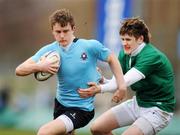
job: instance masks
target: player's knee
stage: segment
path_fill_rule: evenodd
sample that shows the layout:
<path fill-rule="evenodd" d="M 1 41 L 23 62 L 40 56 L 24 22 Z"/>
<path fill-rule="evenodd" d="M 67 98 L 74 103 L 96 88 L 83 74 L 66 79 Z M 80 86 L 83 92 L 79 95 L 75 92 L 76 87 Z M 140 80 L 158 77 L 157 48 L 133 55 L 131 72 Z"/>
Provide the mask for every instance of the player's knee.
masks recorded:
<path fill-rule="evenodd" d="M 92 134 L 94 135 L 98 135 L 102 133 L 102 132 L 97 126 L 95 123 L 93 123 L 90 128 Z"/>

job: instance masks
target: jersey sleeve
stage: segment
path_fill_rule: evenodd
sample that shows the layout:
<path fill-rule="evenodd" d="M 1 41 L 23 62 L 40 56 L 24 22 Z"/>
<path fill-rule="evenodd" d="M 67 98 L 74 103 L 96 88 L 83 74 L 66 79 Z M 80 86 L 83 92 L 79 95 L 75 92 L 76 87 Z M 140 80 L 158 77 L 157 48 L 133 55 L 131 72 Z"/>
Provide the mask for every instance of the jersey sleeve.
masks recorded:
<path fill-rule="evenodd" d="M 54 46 L 52 45 L 54 44 L 48 44 L 50 45 L 46 45 L 36 52 L 32 57 L 32 59 L 36 62 L 38 62 L 41 57 L 42 56 L 46 53 L 50 51 L 53 51 L 53 48 L 55 50 Z"/>
<path fill-rule="evenodd" d="M 147 54 L 147 52 L 145 56 L 140 56 L 140 58 L 137 57 L 136 63 L 134 67 L 135 68 L 141 72 L 145 75 L 145 77 L 152 73 L 154 70 L 158 70 L 158 68 L 159 68 L 161 64 L 161 60 L 159 55 L 153 55 L 150 53 Z"/>
<path fill-rule="evenodd" d="M 108 57 L 109 56 L 111 52 L 110 49 L 109 49 L 103 45 L 103 44 L 96 40 L 93 40 L 89 41 L 93 44 L 92 48 L 93 52 L 97 57 L 98 59 L 103 61 L 107 61 Z"/>

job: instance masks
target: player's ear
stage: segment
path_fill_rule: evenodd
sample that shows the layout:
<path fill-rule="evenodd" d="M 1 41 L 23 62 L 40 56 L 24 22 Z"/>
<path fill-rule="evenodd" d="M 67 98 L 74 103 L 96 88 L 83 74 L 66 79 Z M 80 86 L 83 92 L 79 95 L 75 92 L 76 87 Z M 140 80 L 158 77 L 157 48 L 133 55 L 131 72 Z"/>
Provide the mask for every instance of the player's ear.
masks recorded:
<path fill-rule="evenodd" d="M 144 38 L 141 34 L 140 38 L 139 36 L 137 40 L 138 44 L 140 44 L 144 42 Z"/>
<path fill-rule="evenodd" d="M 76 27 L 74 26 L 73 25 L 72 30 L 75 31 Z"/>

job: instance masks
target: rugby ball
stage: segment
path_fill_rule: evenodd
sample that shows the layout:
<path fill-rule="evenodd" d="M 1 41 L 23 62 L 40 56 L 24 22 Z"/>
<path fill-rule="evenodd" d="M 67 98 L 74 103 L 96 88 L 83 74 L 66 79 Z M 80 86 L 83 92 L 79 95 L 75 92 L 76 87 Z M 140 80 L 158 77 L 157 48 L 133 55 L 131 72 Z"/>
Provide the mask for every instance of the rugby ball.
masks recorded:
<path fill-rule="evenodd" d="M 60 66 L 60 58 L 59 54 L 55 51 L 51 51 L 46 53 L 40 58 L 39 63 L 42 59 L 42 57 L 46 57 L 44 58 L 51 62 L 55 62 L 56 63 Z M 52 75 L 53 77 L 53 74 L 45 72 L 35 72 L 34 75 L 35 79 L 39 81 L 44 81 L 51 77 Z"/>

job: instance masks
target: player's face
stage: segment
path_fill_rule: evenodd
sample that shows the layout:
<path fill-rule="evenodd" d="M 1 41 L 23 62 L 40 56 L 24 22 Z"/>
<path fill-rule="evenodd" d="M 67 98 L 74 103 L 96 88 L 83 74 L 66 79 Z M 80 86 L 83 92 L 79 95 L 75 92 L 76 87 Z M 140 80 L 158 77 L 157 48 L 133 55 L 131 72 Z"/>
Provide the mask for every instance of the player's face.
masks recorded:
<path fill-rule="evenodd" d="M 140 36 L 137 40 L 134 36 L 130 36 L 126 34 L 124 35 L 120 35 L 120 36 L 122 43 L 125 54 L 129 55 L 136 49 L 137 49 L 140 44 L 143 43 L 143 36 Z"/>
<path fill-rule="evenodd" d="M 53 26 L 52 31 L 53 35 L 56 41 L 58 41 L 60 45 L 63 45 L 61 46 L 65 47 L 71 43 L 73 41 L 74 37 L 74 27 L 73 29 L 69 23 L 68 24 L 68 25 L 64 27 L 60 27 L 62 26 L 58 23 L 57 23 Z"/>

